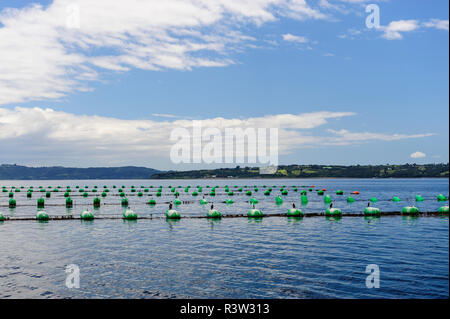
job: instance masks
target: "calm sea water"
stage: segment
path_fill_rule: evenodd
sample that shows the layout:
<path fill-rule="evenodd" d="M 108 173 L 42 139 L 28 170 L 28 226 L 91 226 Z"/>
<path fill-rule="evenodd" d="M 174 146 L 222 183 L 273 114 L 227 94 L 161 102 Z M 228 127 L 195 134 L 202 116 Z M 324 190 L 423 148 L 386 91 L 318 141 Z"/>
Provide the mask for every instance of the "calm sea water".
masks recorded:
<path fill-rule="evenodd" d="M 238 218 L 211 221 L 204 219 L 183 219 L 179 221 L 168 221 L 164 219 L 129 221 L 115 220 L 73 221 L 52 221 L 45 223 L 34 221 L 9 221 L 0 223 L 0 298 L 272 298 L 449 298 L 449 217 L 382 217 L 378 219 L 367 219 L 361 216 L 330 220 L 323 217 L 296 219 L 273 217 L 257 220 Z M 172 197 L 168 186 L 180 187 L 181 199 L 194 202 L 182 205 L 177 209 L 184 215 L 204 215 L 208 208 L 198 205 L 199 197 L 195 198 L 184 192 L 184 186 L 191 185 L 213 186 L 236 185 L 259 186 L 259 191 L 252 195 L 260 201 L 258 207 L 266 214 L 285 211 L 294 201 L 299 205 L 299 193 L 291 190 L 290 186 L 314 185 L 318 188 L 326 188 L 337 206 L 345 212 L 362 212 L 370 197 L 377 197 L 380 201 L 373 205 L 384 211 L 399 211 L 403 206 L 415 204 L 423 211 L 435 211 L 446 203 L 438 203 L 435 198 L 440 192 L 448 197 L 449 187 L 448 179 L 395 179 L 383 180 L 361 179 L 335 179 L 331 180 L 316 180 L 132 181 L 1 181 L 0 186 L 26 187 L 19 193 L 15 193 L 18 208 L 7 209 L 8 193 L 0 193 L 0 211 L 9 216 L 34 216 L 36 212 L 36 199 L 43 194 L 35 191 L 32 199 L 25 198 L 28 186 L 40 187 L 71 186 L 75 206 L 71 209 L 65 209 L 63 192 L 53 193 L 51 199 L 46 200 L 46 210 L 50 215 L 79 214 L 83 209 L 92 208 L 93 193 L 86 199 L 76 192 L 76 185 L 90 188 L 108 186 L 110 191 L 101 208 L 95 211 L 96 216 L 121 214 L 120 199 L 117 195 L 117 188 L 125 185 L 130 205 L 139 215 L 163 215 Z M 207 197 L 223 214 L 245 213 L 249 206 L 247 196 L 237 193 L 233 198 L 235 205 L 221 204 L 227 197 L 220 188 L 215 197 Z M 65 267 L 74 263 L 80 267 L 80 289 L 67 289 Z M 380 289 L 366 289 L 366 267 L 371 263 L 380 267 Z M 281 207 L 274 204 L 274 197 L 279 193 L 274 189 L 271 196 L 263 196 L 264 186 L 286 185 L 289 193 Z M 323 198 L 311 191 L 308 205 L 301 208 L 306 213 L 324 211 Z M 156 199 L 159 204 L 152 208 L 145 204 L 160 184 L 165 187 L 164 196 Z M 137 188 L 155 186 L 141 198 L 129 192 L 131 184 Z M 345 199 L 354 189 L 360 192 L 354 204 L 347 204 Z M 398 195 L 403 201 L 395 204 L 389 199 Z M 425 201 L 416 204 L 415 197 L 419 193 Z M 345 192 L 344 196 L 333 195 L 339 188 Z"/>

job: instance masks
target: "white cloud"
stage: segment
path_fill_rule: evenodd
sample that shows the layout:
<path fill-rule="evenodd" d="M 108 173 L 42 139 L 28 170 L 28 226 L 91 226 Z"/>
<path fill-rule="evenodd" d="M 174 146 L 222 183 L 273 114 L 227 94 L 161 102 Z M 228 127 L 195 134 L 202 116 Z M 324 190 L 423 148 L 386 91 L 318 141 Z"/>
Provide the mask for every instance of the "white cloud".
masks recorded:
<path fill-rule="evenodd" d="M 426 154 L 422 152 L 418 151 L 413 153 L 410 155 L 410 157 L 415 159 L 424 158 L 426 157 Z"/>
<path fill-rule="evenodd" d="M 144 161 L 150 161 L 155 158 L 163 158 L 167 161 L 172 143 L 169 138 L 171 129 L 181 127 L 191 130 L 193 121 L 189 119 L 153 120 L 127 120 L 98 116 L 77 115 L 48 109 L 18 107 L 14 109 L 0 108 L 0 148 L 9 152 L 2 152 L 2 161 L 27 162 L 31 158 L 38 164 L 48 163 L 57 158 L 61 165 L 75 165 L 81 163 L 92 165 L 130 164 Z M 225 128 L 279 128 L 279 151 L 281 155 L 291 153 L 297 149 L 331 145 L 345 145 L 365 143 L 375 140 L 388 141 L 429 136 L 432 134 L 419 134 L 413 135 L 351 132 L 344 130 L 325 130 L 326 135 L 315 135 L 310 130 L 327 125 L 329 121 L 356 115 L 350 112 L 313 112 L 315 113 L 269 115 L 262 117 L 228 119 L 220 117 L 200 120 L 203 128 L 217 128 L 223 132 Z"/>
<path fill-rule="evenodd" d="M 423 27 L 436 28 L 434 29 L 449 31 L 449 20 L 432 19 L 427 22 L 423 23 Z"/>
<path fill-rule="evenodd" d="M 338 35 L 338 38 L 345 39 L 347 38 L 354 39 L 358 36 L 362 34 L 362 31 L 355 29 L 349 28 L 346 33 Z"/>
<path fill-rule="evenodd" d="M 351 132 L 347 130 L 343 129 L 339 130 L 335 130 L 329 129 L 328 131 L 338 136 L 332 141 L 342 145 L 346 145 L 351 144 L 363 142 L 376 140 L 383 141 L 392 141 L 405 139 L 420 138 L 434 136 L 434 133 L 414 134 L 410 135 L 402 134 L 394 133 L 396 134 L 371 133 L 372 132 Z"/>
<path fill-rule="evenodd" d="M 19 9 L 5 9 L 0 12 L 0 105 L 33 100 L 58 99 L 71 92 L 89 90 L 89 81 L 100 80 L 104 71 L 125 72 L 132 68 L 148 70 L 160 70 L 169 69 L 188 70 L 199 67 L 221 67 L 235 63 L 229 54 L 250 46 L 255 39 L 241 32 L 242 27 L 249 24 L 258 25 L 284 17 L 299 19 L 320 19 L 326 17 L 303 0 L 117 0 L 54 0 L 49 6 L 32 5 Z M 72 28 L 74 17 L 79 20 L 79 28 Z"/>
<path fill-rule="evenodd" d="M 287 34 L 283 34 L 282 36 L 283 40 L 290 42 L 303 43 L 307 43 L 308 41 L 308 39 L 306 37 L 302 36 L 293 35 L 289 33 Z"/>
<path fill-rule="evenodd" d="M 177 118 L 180 117 L 175 115 L 169 114 L 154 113 L 151 115 L 155 117 L 170 118 Z"/>
<path fill-rule="evenodd" d="M 416 20 L 399 20 L 397 21 L 393 21 L 388 24 L 390 25 L 385 26 L 381 26 L 380 29 L 384 32 L 382 36 L 386 39 L 391 40 L 402 39 L 403 37 L 402 33 L 406 32 L 410 32 L 415 30 L 419 28 L 419 22 Z"/>

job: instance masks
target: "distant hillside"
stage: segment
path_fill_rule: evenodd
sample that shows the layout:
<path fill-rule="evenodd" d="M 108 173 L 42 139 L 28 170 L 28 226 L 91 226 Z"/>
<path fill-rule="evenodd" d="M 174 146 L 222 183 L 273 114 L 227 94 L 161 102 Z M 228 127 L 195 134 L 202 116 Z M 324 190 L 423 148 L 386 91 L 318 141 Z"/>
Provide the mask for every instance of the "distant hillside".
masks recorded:
<path fill-rule="evenodd" d="M 149 168 L 141 167 L 135 167 L 131 166 L 127 167 L 105 167 L 83 168 L 50 167 L 30 167 L 14 165 L 0 165 L 0 180 L 64 180 L 95 179 L 149 179 L 156 173 L 161 173 L 161 171 Z"/>
<path fill-rule="evenodd" d="M 433 164 L 419 165 L 415 164 L 393 165 L 362 165 L 346 166 L 324 165 L 295 165 L 279 166 L 276 174 L 266 175 L 261 175 L 258 168 L 240 167 L 224 169 L 185 171 L 172 171 L 159 173 L 152 176 L 152 179 L 187 179 L 210 178 L 407 178 L 430 177 L 449 177 L 449 163 L 445 164 Z"/>

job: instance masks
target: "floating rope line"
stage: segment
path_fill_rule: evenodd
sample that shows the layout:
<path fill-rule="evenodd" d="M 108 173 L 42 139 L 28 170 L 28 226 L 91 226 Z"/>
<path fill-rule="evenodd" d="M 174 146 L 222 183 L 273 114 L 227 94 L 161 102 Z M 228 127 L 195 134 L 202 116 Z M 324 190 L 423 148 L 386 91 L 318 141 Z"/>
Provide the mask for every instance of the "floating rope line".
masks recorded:
<path fill-rule="evenodd" d="M 312 213 L 304 214 L 301 216 L 291 216 L 287 213 L 264 214 L 263 217 L 259 216 L 251 217 L 246 214 L 227 214 L 221 215 L 220 219 L 229 218 L 238 218 L 259 219 L 263 219 L 273 217 L 286 217 L 299 219 L 313 217 L 322 217 L 340 219 L 343 217 L 355 217 L 376 218 L 397 216 L 414 217 L 426 217 L 447 216 L 448 214 L 437 212 L 423 212 L 412 215 L 406 214 L 398 211 L 396 212 L 384 212 L 375 216 L 368 216 L 361 213 L 343 213 L 337 216 L 330 216 L 325 213 Z M 84 220 L 80 216 L 70 215 L 62 215 L 56 216 L 49 215 L 47 221 Z M 36 216 L 4 216 L 4 221 L 35 221 L 37 220 Z M 128 219 L 121 215 L 110 214 L 112 215 L 107 215 L 95 216 L 94 220 L 111 220 Z M 155 216 L 151 214 L 147 216 L 138 216 L 133 220 L 166 220 L 167 218 L 165 214 Z M 187 215 L 185 216 L 181 215 L 178 219 L 211 219 L 211 216 L 191 215 Z"/>

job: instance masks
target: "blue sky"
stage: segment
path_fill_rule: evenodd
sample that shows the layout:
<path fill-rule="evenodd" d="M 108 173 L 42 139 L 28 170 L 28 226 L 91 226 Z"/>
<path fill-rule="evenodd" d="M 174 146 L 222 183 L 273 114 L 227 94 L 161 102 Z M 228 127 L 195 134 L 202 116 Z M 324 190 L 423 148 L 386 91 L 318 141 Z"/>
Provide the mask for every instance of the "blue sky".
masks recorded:
<path fill-rule="evenodd" d="M 293 115 L 292 122 L 301 122 L 302 114 L 323 112 L 352 113 L 327 119 L 311 128 L 294 127 L 296 137 L 289 140 L 289 131 L 282 135 L 287 145 L 280 155 L 281 164 L 363 164 L 448 162 L 449 70 L 448 1 L 362 1 L 287 1 L 283 5 L 252 1 L 235 3 L 243 8 L 221 9 L 192 8 L 191 15 L 167 14 L 167 21 L 156 15 L 150 24 L 133 5 L 139 1 L 124 1 L 114 10 L 104 1 L 97 2 L 110 14 L 98 19 L 87 1 L 4 1 L 0 1 L 0 62 L 0 117 L 0 145 L 12 151 L 0 154 L 0 163 L 78 166 L 140 165 L 162 169 L 195 169 L 209 165 L 175 165 L 168 160 L 168 137 L 158 134 L 180 124 L 181 120 L 199 120 L 214 124 L 218 117 L 245 121 L 283 114 Z M 55 22 L 63 13 L 72 14 L 73 2 L 79 9 L 80 28 L 65 30 Z M 381 26 L 378 30 L 366 28 L 366 6 L 371 2 L 380 7 Z M 145 138 L 128 132 L 125 127 L 142 125 L 148 128 Z M 212 50 L 191 49 L 207 43 Z M 109 27 L 108 19 L 118 24 Z M 152 144 L 147 148 L 138 147 L 146 143 Z M 150 3 L 149 12 L 157 11 Z M 302 142 L 304 135 L 311 141 Z M 31 5 L 40 2 L 41 8 Z"/>

